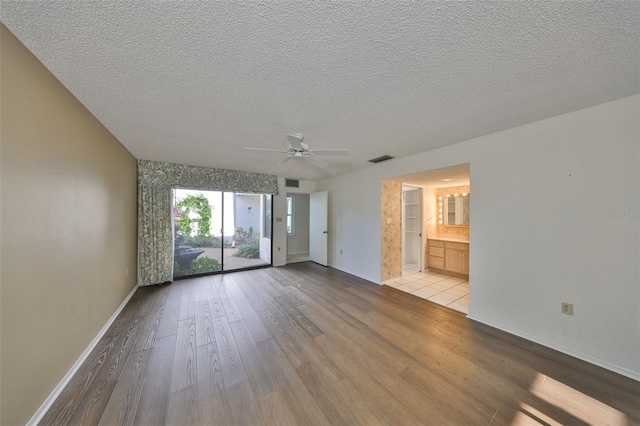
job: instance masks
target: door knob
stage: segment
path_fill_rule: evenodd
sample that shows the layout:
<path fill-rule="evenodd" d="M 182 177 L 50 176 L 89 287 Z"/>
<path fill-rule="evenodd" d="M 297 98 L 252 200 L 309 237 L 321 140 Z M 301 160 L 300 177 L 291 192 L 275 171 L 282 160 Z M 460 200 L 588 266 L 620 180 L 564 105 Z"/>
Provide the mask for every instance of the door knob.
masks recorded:
<path fill-rule="evenodd" d="M 323 231 L 324 234 L 327 234 L 329 232 L 327 231 Z"/>

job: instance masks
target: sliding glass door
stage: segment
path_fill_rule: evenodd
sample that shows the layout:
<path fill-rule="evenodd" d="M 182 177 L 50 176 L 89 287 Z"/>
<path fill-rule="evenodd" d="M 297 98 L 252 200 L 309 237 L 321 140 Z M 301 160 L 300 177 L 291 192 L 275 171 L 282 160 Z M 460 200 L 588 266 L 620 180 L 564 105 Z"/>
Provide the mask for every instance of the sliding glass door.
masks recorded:
<path fill-rule="evenodd" d="M 183 189 L 173 189 L 174 243 L 174 278 L 177 278 L 271 265 L 271 195 Z"/>

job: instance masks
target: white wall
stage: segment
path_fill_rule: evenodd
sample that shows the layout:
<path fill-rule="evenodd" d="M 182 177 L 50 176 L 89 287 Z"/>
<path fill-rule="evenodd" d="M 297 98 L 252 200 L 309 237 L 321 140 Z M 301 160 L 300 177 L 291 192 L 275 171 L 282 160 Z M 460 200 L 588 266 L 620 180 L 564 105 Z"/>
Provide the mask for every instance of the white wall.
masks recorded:
<path fill-rule="evenodd" d="M 235 212 L 234 223 L 236 227 L 242 227 L 246 233 L 248 232 L 250 227 L 253 228 L 253 235 L 255 236 L 260 230 L 260 220 L 262 215 L 260 209 L 261 195 L 257 194 L 236 194 L 235 201 Z"/>
<path fill-rule="evenodd" d="M 328 190 L 330 195 L 329 265 L 379 283 L 380 277 L 380 179 L 469 162 L 473 189 L 470 246 L 470 317 L 640 380 L 640 219 L 637 212 L 640 207 L 640 97 L 637 95 L 408 157 L 389 161 L 334 178 L 318 182 L 318 190 Z M 574 304 L 574 316 L 559 314 L 562 300 Z"/>

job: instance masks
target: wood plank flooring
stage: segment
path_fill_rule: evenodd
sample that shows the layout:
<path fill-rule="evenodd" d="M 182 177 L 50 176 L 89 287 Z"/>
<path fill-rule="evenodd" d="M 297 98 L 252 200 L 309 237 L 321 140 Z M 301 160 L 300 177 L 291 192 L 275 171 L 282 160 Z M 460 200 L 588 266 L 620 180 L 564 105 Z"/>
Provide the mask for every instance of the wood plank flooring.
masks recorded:
<path fill-rule="evenodd" d="M 622 425 L 640 424 L 640 383 L 533 343 L 468 320 L 464 315 L 387 286 L 379 286 L 336 270 L 305 262 L 278 268 L 263 269 L 178 281 L 172 284 L 138 289 L 121 314 L 42 420 L 41 424 L 123 425 L 134 424 L 159 425 L 352 425 L 599 424 Z"/>

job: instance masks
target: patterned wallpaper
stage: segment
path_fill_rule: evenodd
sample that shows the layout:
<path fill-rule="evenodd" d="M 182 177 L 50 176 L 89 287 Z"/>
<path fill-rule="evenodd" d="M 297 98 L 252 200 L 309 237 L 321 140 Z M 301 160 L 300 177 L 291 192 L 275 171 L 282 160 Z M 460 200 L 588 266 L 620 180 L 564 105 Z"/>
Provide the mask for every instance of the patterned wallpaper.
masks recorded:
<path fill-rule="evenodd" d="M 430 187 L 423 187 L 423 221 L 424 229 L 423 233 L 428 236 L 437 234 L 438 230 L 437 226 L 438 224 L 438 208 L 436 192 L 436 188 Z"/>
<path fill-rule="evenodd" d="M 401 181 L 382 180 L 381 187 L 381 280 L 384 281 L 395 278 L 400 277 L 402 273 L 402 186 Z"/>
<path fill-rule="evenodd" d="M 426 265 L 428 264 L 428 238 L 437 235 L 438 231 L 438 208 L 436 192 L 436 188 L 430 187 L 423 187 L 423 235 L 427 236 L 423 240 L 423 252 L 424 256 L 423 263 L 423 269 L 426 269 Z"/>

